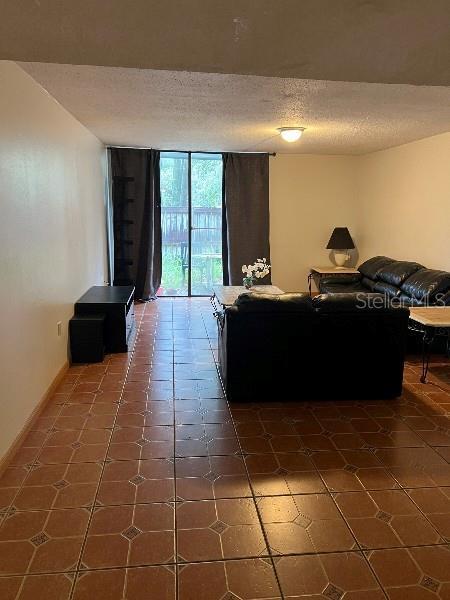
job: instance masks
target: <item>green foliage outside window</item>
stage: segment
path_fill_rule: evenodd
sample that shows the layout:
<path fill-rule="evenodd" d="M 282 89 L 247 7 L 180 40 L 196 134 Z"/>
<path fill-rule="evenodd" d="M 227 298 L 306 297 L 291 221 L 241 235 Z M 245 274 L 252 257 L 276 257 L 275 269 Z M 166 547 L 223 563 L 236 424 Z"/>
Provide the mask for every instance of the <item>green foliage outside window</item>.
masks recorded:
<path fill-rule="evenodd" d="M 192 225 L 204 229 L 195 229 L 192 241 L 192 294 L 210 294 L 212 283 L 222 283 L 222 268 L 221 259 L 214 256 L 221 253 L 222 160 L 219 155 L 191 154 L 191 181 Z M 160 165 L 160 177 L 163 235 L 163 273 L 160 293 L 164 295 L 186 295 L 188 277 L 186 248 L 188 244 L 188 153 L 162 153 Z"/>

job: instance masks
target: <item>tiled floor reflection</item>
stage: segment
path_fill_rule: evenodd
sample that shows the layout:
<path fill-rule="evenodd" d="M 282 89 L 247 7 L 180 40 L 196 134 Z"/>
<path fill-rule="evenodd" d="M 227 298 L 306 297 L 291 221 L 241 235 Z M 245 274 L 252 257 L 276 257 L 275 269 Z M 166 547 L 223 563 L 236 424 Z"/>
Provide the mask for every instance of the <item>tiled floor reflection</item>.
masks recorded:
<path fill-rule="evenodd" d="M 437 357 L 432 361 L 428 384 L 419 384 L 420 363 L 412 358 L 406 365 L 403 396 L 393 401 L 310 401 L 299 391 L 298 398 L 250 398 L 248 403 L 227 405 L 216 370 L 217 344 L 216 325 L 207 299 L 166 299 L 136 307 L 137 329 L 130 353 L 107 356 L 102 364 L 72 366 L 0 481 L 0 597 L 4 600 L 323 600 L 426 600 L 450 598 L 450 361 Z"/>

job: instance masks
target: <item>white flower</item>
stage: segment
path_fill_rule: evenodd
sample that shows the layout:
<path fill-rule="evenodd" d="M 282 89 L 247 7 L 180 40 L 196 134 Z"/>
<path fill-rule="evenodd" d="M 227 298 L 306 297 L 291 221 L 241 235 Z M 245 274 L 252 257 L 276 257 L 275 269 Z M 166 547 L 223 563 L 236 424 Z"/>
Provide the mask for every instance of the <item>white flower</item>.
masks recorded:
<path fill-rule="evenodd" d="M 254 264 L 244 265 L 242 267 L 242 271 L 247 277 L 251 277 L 262 278 L 268 275 L 270 271 L 270 266 L 267 262 L 267 258 L 258 258 Z"/>

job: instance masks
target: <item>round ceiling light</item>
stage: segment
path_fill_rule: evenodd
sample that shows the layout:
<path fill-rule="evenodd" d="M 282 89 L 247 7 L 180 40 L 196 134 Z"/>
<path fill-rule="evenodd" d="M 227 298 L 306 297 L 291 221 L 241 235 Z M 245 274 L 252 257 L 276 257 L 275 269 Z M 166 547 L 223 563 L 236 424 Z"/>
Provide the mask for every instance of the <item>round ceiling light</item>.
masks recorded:
<path fill-rule="evenodd" d="M 286 141 L 290 143 L 297 141 L 301 138 L 302 134 L 305 129 L 304 127 L 282 127 L 277 129 L 278 130 L 282 138 Z"/>

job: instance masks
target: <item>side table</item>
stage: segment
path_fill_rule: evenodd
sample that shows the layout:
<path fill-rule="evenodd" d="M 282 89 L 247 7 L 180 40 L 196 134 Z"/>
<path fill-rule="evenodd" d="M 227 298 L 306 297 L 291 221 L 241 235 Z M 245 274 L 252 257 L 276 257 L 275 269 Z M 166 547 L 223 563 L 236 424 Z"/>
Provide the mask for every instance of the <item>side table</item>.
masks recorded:
<path fill-rule="evenodd" d="M 92 286 L 75 304 L 75 316 L 80 316 L 100 314 L 104 316 L 105 320 L 104 327 L 104 340 L 106 353 L 128 352 L 128 341 L 134 326 L 134 286 Z"/>
<path fill-rule="evenodd" d="M 310 267 L 310 272 L 308 276 L 308 285 L 310 296 L 312 292 L 312 280 L 314 280 L 318 290 L 319 288 L 320 279 L 326 276 L 340 276 L 360 274 L 356 268 L 346 267 L 340 268 L 334 267 L 331 265 L 328 267 Z"/>
<path fill-rule="evenodd" d="M 428 371 L 431 348 L 434 340 L 436 336 L 447 336 L 447 355 L 449 354 L 450 346 L 450 306 L 431 306 L 427 307 L 410 307 L 410 330 L 418 332 L 423 335 L 422 342 L 422 374 L 420 379 L 421 383 L 426 383 L 426 379 Z"/>

